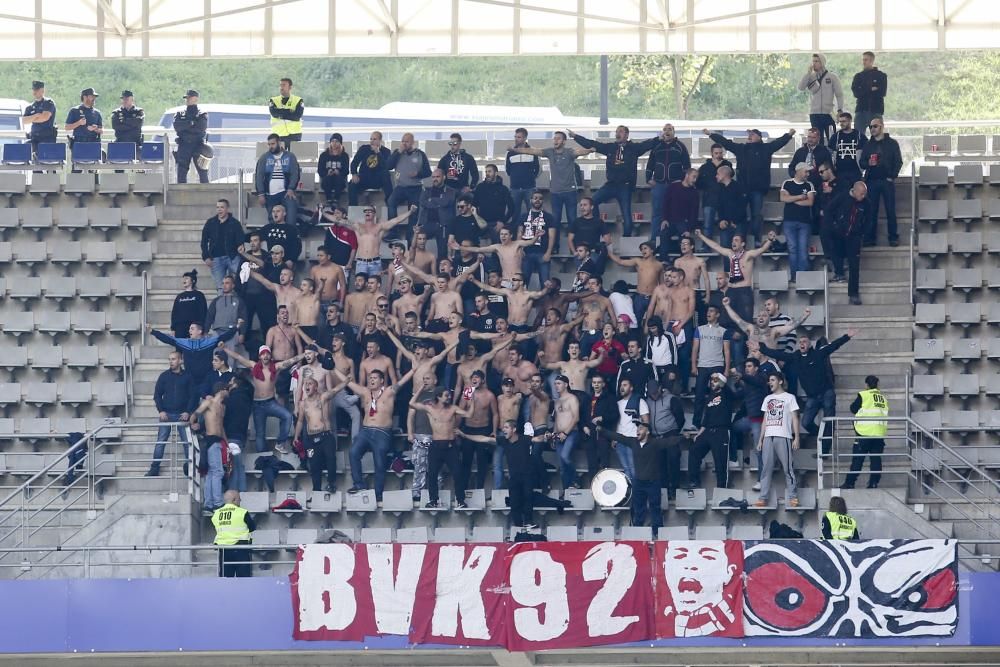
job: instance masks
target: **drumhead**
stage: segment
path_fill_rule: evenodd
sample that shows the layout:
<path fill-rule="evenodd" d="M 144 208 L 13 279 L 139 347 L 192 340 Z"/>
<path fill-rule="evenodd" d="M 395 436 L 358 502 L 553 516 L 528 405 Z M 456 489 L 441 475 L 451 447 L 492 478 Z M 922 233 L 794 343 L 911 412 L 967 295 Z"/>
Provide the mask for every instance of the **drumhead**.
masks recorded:
<path fill-rule="evenodd" d="M 592 482 L 591 489 L 596 503 L 604 507 L 611 507 L 627 505 L 630 500 L 631 494 L 630 484 L 625 473 L 616 469 L 603 469 L 596 474 Z"/>

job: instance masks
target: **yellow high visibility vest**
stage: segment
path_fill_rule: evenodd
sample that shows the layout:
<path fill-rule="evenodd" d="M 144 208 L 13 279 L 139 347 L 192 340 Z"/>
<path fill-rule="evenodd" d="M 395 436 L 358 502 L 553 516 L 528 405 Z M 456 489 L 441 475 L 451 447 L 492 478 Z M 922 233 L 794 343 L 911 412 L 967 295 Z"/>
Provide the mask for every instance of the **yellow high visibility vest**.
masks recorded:
<path fill-rule="evenodd" d="M 852 539 L 857 528 L 857 524 L 854 518 L 846 514 L 839 514 L 835 512 L 826 512 L 825 515 L 830 525 L 832 539 L 843 540 L 847 540 Z"/>
<path fill-rule="evenodd" d="M 859 392 L 862 403 L 855 417 L 889 417 L 888 403 L 883 394 L 877 389 L 870 389 Z M 854 421 L 855 432 L 861 437 L 881 438 L 886 435 L 888 422 L 884 421 Z"/>
<path fill-rule="evenodd" d="M 271 125 L 272 131 L 282 137 L 285 137 L 292 134 L 301 134 L 303 130 L 303 124 L 301 120 L 295 121 L 279 118 L 271 117 Z M 289 95 L 287 103 L 283 102 L 281 95 L 270 98 L 270 101 L 276 108 L 294 111 L 303 98 L 293 95 Z"/>
<path fill-rule="evenodd" d="M 225 504 L 213 512 L 212 523 L 216 530 L 216 537 L 214 543 L 218 545 L 231 546 L 243 541 L 250 541 L 250 532 L 245 520 L 247 510 L 233 504 Z"/>

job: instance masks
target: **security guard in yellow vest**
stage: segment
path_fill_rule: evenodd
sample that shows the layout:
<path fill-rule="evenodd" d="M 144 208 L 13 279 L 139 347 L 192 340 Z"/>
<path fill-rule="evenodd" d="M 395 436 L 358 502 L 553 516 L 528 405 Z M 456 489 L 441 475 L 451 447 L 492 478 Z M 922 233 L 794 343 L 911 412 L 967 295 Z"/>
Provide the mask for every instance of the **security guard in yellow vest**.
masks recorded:
<path fill-rule="evenodd" d="M 254 519 L 246 510 L 240 507 L 240 496 L 237 490 L 227 490 L 224 495 L 225 504 L 214 511 L 212 518 L 212 523 L 216 530 L 215 544 L 226 548 L 219 549 L 219 577 L 252 577 L 252 568 L 251 563 L 252 551 L 244 548 L 227 548 L 239 545 L 247 545 L 252 543 L 251 534 L 256 528 Z"/>
<path fill-rule="evenodd" d="M 290 142 L 302 140 L 302 117 L 304 113 L 304 103 L 301 97 L 291 94 L 292 80 L 288 78 L 282 78 L 279 85 L 280 95 L 269 98 L 269 111 L 271 118 L 271 124 L 272 132 L 278 134 L 287 149 Z"/>
<path fill-rule="evenodd" d="M 846 501 L 840 496 L 832 496 L 830 500 L 829 509 L 823 516 L 821 530 L 823 539 L 856 540 L 860 538 L 856 520 L 847 513 Z"/>
<path fill-rule="evenodd" d="M 870 419 L 863 421 L 854 421 L 854 427 L 858 437 L 854 444 L 850 472 L 841 488 L 854 488 L 858 476 L 866 455 L 870 460 L 870 473 L 867 488 L 877 488 L 880 481 L 882 468 L 881 455 L 885 446 L 884 438 L 887 431 L 888 422 L 870 418 L 878 417 L 887 418 L 889 414 L 888 401 L 878 388 L 879 378 L 873 375 L 865 377 L 866 390 L 860 392 L 850 407 L 851 412 L 857 417 Z"/>

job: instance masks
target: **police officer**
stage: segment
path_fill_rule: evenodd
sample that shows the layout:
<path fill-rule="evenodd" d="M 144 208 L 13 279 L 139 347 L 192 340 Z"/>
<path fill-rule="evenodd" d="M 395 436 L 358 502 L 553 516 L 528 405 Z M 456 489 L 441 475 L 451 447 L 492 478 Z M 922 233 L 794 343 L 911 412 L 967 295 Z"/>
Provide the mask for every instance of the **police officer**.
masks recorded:
<path fill-rule="evenodd" d="M 199 94 L 197 90 L 190 89 L 185 93 L 186 109 L 176 113 L 173 119 L 173 127 L 176 133 L 177 149 L 175 153 L 175 157 L 177 164 L 177 183 L 186 183 L 190 165 L 194 159 L 200 183 L 208 183 L 208 170 L 199 166 L 197 159 L 206 145 L 208 122 L 208 115 L 198 108 Z"/>
<path fill-rule="evenodd" d="M 279 84 L 280 94 L 269 99 L 269 111 L 271 118 L 271 124 L 272 132 L 278 134 L 286 149 L 292 141 L 300 141 L 302 137 L 302 117 L 304 113 L 304 103 L 301 97 L 291 94 L 292 82 L 291 78 L 281 78 Z"/>
<path fill-rule="evenodd" d="M 25 108 L 22 120 L 25 126 L 31 125 L 28 136 L 29 142 L 32 146 L 33 153 L 37 151 L 38 143 L 54 143 L 57 138 L 57 130 L 55 125 L 56 105 L 52 99 L 45 97 L 45 83 L 41 81 L 33 81 L 32 85 L 33 97 L 33 102 Z"/>
<path fill-rule="evenodd" d="M 70 109 L 66 122 L 65 131 L 71 134 L 71 146 L 78 142 L 83 143 L 100 142 L 103 129 L 103 119 L 101 113 L 94 106 L 98 95 L 93 88 L 84 88 L 80 94 L 81 104 Z"/>
<path fill-rule="evenodd" d="M 847 513 L 846 501 L 840 496 L 831 496 L 828 511 L 822 516 L 822 537 L 826 539 L 847 540 L 859 540 L 860 536 L 856 520 Z"/>
<path fill-rule="evenodd" d="M 863 466 L 865 455 L 870 458 L 870 474 L 867 488 L 877 488 L 880 481 L 882 468 L 881 455 L 885 446 L 884 438 L 887 431 L 887 421 L 870 419 L 853 423 L 858 437 L 854 444 L 850 469 L 842 488 L 854 488 L 859 472 Z M 850 407 L 851 412 L 860 418 L 889 417 L 888 401 L 878 388 L 879 378 L 873 375 L 865 377 L 866 390 L 860 392 Z"/>
<path fill-rule="evenodd" d="M 246 510 L 240 507 L 240 493 L 236 490 L 227 490 L 224 495 L 225 504 L 215 510 L 212 517 L 212 523 L 216 530 L 215 545 L 226 547 L 238 545 L 248 545 L 252 543 L 251 534 L 257 528 L 254 519 Z M 219 577 L 252 577 L 251 550 L 243 548 L 219 548 Z"/>
<path fill-rule="evenodd" d="M 123 90 L 121 94 L 121 106 L 112 112 L 112 127 L 115 133 L 115 143 L 133 143 L 139 146 L 143 141 L 142 127 L 144 122 L 144 110 L 134 105 L 134 99 L 133 92 L 129 90 Z"/>

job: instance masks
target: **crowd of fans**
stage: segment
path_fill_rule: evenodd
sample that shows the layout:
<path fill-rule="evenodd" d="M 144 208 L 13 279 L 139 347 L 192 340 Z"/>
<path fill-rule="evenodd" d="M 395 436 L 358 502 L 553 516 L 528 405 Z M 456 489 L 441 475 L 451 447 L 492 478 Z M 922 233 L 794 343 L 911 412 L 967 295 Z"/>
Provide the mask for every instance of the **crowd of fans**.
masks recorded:
<path fill-rule="evenodd" d="M 896 244 L 892 183 L 900 167 L 898 145 L 889 137 L 871 95 L 886 79 L 872 76 L 872 55 L 854 82 L 860 113 L 876 112 L 869 125 L 854 130 L 838 82 L 818 55 L 799 87 L 812 93 L 811 127 L 781 186 L 784 241 L 763 226 L 762 203 L 771 183 L 772 156 L 795 132 L 769 140 L 752 128 L 743 144 L 711 131 L 711 157 L 696 169 L 670 123 L 655 137 L 634 143 L 623 125 L 608 142 L 556 131 L 551 147 L 533 148 L 523 127 L 516 131 L 501 174 L 496 164 L 479 165 L 452 133 L 447 154 L 434 161 L 416 146 L 410 133 L 390 152 L 377 131 L 352 159 L 336 132 L 318 163 L 325 203 L 308 212 L 298 200 L 299 165 L 279 131 L 268 137 L 268 150 L 257 162 L 255 186 L 270 223 L 248 235 L 222 199 L 203 228 L 200 251 L 219 293 L 209 300 L 198 289 L 198 271 L 184 273 L 167 332 L 152 334 L 175 349 L 154 393 L 161 421 L 188 420 L 204 433 L 205 506 L 211 510 L 223 505 L 223 487 L 245 491 L 244 456 L 252 417 L 257 465 L 269 485 L 293 451 L 310 472 L 314 491 L 335 490 L 338 442 L 349 433 L 350 494 L 368 488 L 361 457 L 373 453 L 375 497 L 381 501 L 387 472 L 413 467 L 413 498 L 426 489 L 430 508 L 438 506 L 446 467 L 460 508 L 467 489 L 508 487 L 513 524 L 530 525 L 532 505 L 566 502 L 540 496 L 554 480 L 541 454 L 555 451 L 561 490 L 585 486 L 604 467 L 620 466 L 634 487 L 633 523 L 659 525 L 660 488 L 672 499 L 701 485 L 701 462 L 711 454 L 717 487 L 728 487 L 730 469 L 757 457 L 759 504 L 767 504 L 774 466 L 784 468 L 786 504 L 798 505 L 792 453 L 803 437 L 817 435 L 817 414 L 835 415 L 836 399 L 829 357 L 857 332 L 829 342 L 795 334 L 810 312 L 785 314 L 774 296 L 759 304 L 752 287 L 756 260 L 766 252 L 788 252 L 790 281 L 809 267 L 809 235 L 819 233 L 835 281 L 848 279 L 852 302 L 861 303 L 858 282 L 861 248 L 874 243 L 879 197 L 886 199 L 889 243 Z M 634 256 L 620 256 L 615 225 L 602 218 L 601 205 L 617 200 L 626 238 L 636 233 L 631 213 L 640 156 L 648 153 L 645 171 L 653 202 L 651 231 Z M 577 158 L 593 152 L 606 156 L 605 183 L 584 197 Z M 556 255 L 571 255 L 576 269 L 572 284 L 563 284 L 550 268 Z M 325 241 L 312 258 L 303 257 L 302 234 L 322 226 Z M 721 255 L 725 269 L 712 275 L 695 250 Z M 634 272 L 635 284 L 603 278 L 614 264 Z M 384 221 L 367 198 L 372 190 L 383 191 L 388 212 Z M 549 163 L 548 196 L 535 188 L 543 159 Z M 266 436 L 269 419 L 277 421 L 276 455 L 270 455 Z M 162 433 L 149 474 L 158 475 L 166 435 Z M 361 220 L 351 220 L 342 200 L 363 204 Z M 301 108 L 301 99 L 283 96 L 277 109 Z M 586 474 L 578 473 L 573 453 L 586 452 Z M 833 133 L 832 98 L 837 98 L 839 130 Z M 680 470 L 682 448 L 689 449 L 687 470 Z M 687 416 L 682 399 L 693 400 L 693 414 Z"/>

